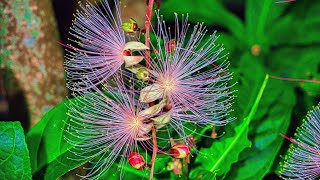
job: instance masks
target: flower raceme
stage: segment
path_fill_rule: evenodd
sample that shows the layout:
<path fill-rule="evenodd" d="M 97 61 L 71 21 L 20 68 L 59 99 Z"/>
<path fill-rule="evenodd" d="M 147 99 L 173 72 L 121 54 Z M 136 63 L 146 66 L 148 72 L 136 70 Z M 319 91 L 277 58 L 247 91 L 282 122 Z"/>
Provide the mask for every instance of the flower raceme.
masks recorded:
<path fill-rule="evenodd" d="M 316 179 L 320 177 L 320 104 L 312 110 L 308 115 L 306 120 L 304 120 L 303 124 L 299 127 L 295 135 L 295 138 L 293 139 L 286 137 L 285 138 L 289 139 L 292 143 L 287 154 L 285 157 L 284 162 L 280 164 L 281 168 L 280 172 L 282 177 L 285 179 Z"/>
<path fill-rule="evenodd" d="M 80 4 L 81 10 L 77 12 L 70 34 L 75 38 L 71 40 L 79 46 L 75 47 L 64 45 L 69 49 L 66 49 L 67 52 L 65 65 L 67 74 L 68 86 L 69 90 L 77 91 L 99 85 L 106 80 L 116 72 L 119 71 L 121 66 L 125 63 L 126 67 L 128 67 L 138 63 L 143 59 L 143 56 L 132 56 L 130 51 L 137 50 L 142 50 L 149 49 L 144 44 L 134 41 L 126 43 L 126 38 L 124 28 L 123 30 L 119 6 L 119 2 L 115 0 L 115 18 L 107 1 L 101 1 L 101 8 L 89 2 L 84 6 Z M 90 83 L 83 82 L 83 79 L 87 79 Z M 91 85 L 89 87 L 85 86 L 89 84 Z"/>
<path fill-rule="evenodd" d="M 139 154 L 139 150 L 153 150 L 150 130 L 164 130 L 165 136 L 157 136 L 157 140 L 161 140 L 167 144 L 160 148 L 175 158 L 186 158 L 190 153 L 187 138 L 196 131 L 185 125 L 189 123 L 193 126 L 209 125 L 222 126 L 234 119 L 227 117 L 231 110 L 232 92 L 228 83 L 232 76 L 228 71 L 228 63 L 225 56 L 218 57 L 224 48 L 214 44 L 218 37 L 215 33 L 205 40 L 206 30 L 202 23 L 190 28 L 188 22 L 188 17 L 182 16 L 181 23 L 176 15 L 174 34 L 166 26 L 161 17 L 157 11 L 157 29 L 151 28 L 157 37 L 155 42 L 151 42 L 152 56 L 148 58 L 150 67 L 145 67 L 141 62 L 146 55 L 144 51 L 150 49 L 138 41 L 129 41 L 126 33 L 137 28 L 132 21 L 128 23 L 122 23 L 119 7 L 119 2 L 115 0 L 115 13 L 112 13 L 107 1 L 102 0 L 99 7 L 89 3 L 85 7 L 81 6 L 82 10 L 77 12 L 76 18 L 71 29 L 74 41 L 79 47 L 72 47 L 68 49 L 66 68 L 69 87 L 76 98 L 69 106 L 70 121 L 66 124 L 69 134 L 65 139 L 76 148 L 73 152 L 75 156 L 74 160 L 90 160 L 94 163 L 83 178 L 93 179 L 98 178 L 109 169 L 116 160 L 120 160 L 119 167 L 121 171 L 124 164 L 128 163 L 133 167 L 140 170 L 148 166 L 143 157 Z M 169 148 L 168 141 L 177 136 L 180 144 Z M 140 51 L 140 55 L 133 55 L 134 50 Z M 120 70 L 123 65 L 126 70 Z"/>

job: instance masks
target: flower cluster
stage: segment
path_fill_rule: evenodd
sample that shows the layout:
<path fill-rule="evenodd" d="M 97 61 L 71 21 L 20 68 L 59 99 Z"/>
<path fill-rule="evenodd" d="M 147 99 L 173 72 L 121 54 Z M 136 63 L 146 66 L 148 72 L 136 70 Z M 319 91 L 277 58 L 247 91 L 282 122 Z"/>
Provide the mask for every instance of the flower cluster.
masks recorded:
<path fill-rule="evenodd" d="M 294 139 L 288 138 L 292 143 L 284 160 L 284 163 L 281 164 L 281 169 L 280 173 L 284 179 L 316 179 L 320 177 L 320 103 L 313 111 L 308 114 L 307 119 L 303 123 L 298 129 Z"/>
<path fill-rule="evenodd" d="M 173 133 L 180 143 L 172 146 L 167 152 L 175 158 L 184 158 L 190 154 L 189 136 L 196 131 L 185 125 L 190 124 L 200 127 L 208 125 L 221 126 L 233 120 L 227 116 L 231 110 L 232 92 L 228 83 L 232 76 L 228 71 L 228 63 L 225 56 L 218 56 L 224 48 L 214 43 L 218 37 L 215 33 L 206 37 L 206 27 L 202 24 L 198 24 L 191 28 L 188 23 L 188 16 L 182 16 L 181 22 L 176 14 L 175 25 L 172 32 L 165 24 L 158 11 L 156 12 L 157 20 L 157 25 L 150 28 L 157 38 L 155 42 L 150 42 L 152 47 L 148 47 L 139 41 L 135 35 L 138 28 L 134 20 L 122 23 L 120 10 L 118 1 L 114 0 L 114 12 L 113 14 L 107 0 L 102 0 L 98 6 L 89 2 L 77 12 L 71 31 L 76 45 L 68 46 L 65 65 L 67 74 L 68 86 L 76 98 L 69 106 L 69 112 L 70 120 L 67 124 L 67 130 L 71 136 L 65 137 L 67 141 L 77 148 L 73 152 L 75 156 L 74 160 L 90 160 L 92 165 L 85 178 L 95 178 L 99 177 L 110 168 L 115 161 L 119 160 L 119 168 L 128 163 L 133 167 L 140 170 L 148 167 L 143 157 L 138 152 L 142 150 L 153 150 L 153 144 L 151 134 L 152 130 L 165 130 L 168 137 L 156 137 L 167 140 L 172 139 Z M 148 59 L 150 66 L 146 67 L 143 59 Z M 166 151 L 167 146 L 162 147 L 162 153 Z M 145 52 L 152 52 L 151 56 Z"/>

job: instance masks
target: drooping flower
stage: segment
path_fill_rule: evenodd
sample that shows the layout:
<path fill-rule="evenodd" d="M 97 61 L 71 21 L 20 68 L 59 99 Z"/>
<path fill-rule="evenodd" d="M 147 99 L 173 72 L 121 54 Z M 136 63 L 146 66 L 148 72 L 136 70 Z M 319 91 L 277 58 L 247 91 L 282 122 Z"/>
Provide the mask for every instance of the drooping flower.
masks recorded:
<path fill-rule="evenodd" d="M 183 16 L 180 23 L 178 19 L 178 15 L 175 15 L 175 28 L 168 28 L 162 18 L 157 11 L 157 30 L 154 28 L 153 30 L 157 36 L 157 41 L 150 44 L 155 51 L 155 57 L 150 60 L 150 81 L 152 84 L 142 89 L 140 96 L 140 101 L 147 103 L 160 99 L 167 99 L 170 106 L 171 119 L 170 124 L 176 131 L 180 131 L 180 135 L 183 135 L 183 123 L 188 122 L 192 122 L 198 124 L 212 124 L 217 126 L 223 125 L 232 120 L 232 118 L 226 118 L 230 111 L 231 103 L 233 96 L 228 83 L 232 76 L 228 71 L 229 64 L 226 60 L 225 56 L 218 56 L 224 48 L 214 43 L 218 37 L 215 33 L 205 40 L 206 30 L 203 24 L 196 24 L 193 29 L 189 28 L 188 20 L 188 16 Z"/>
<path fill-rule="evenodd" d="M 285 179 L 316 179 L 320 177 L 320 104 L 312 110 L 308 115 L 306 120 L 304 120 L 303 124 L 298 128 L 296 133 L 294 139 L 288 138 L 292 143 L 289 149 L 287 154 L 284 159 L 284 162 L 280 164 L 281 168 L 280 172 L 282 177 Z"/>
<path fill-rule="evenodd" d="M 186 158 L 190 153 L 190 147 L 189 149 L 188 145 L 184 144 L 176 144 L 178 145 L 174 145 L 170 150 L 170 155 L 175 158 L 179 159 L 182 158 Z"/>
<path fill-rule="evenodd" d="M 150 113 L 146 114 L 140 113 L 144 106 L 137 101 L 138 97 L 133 91 L 127 90 L 125 85 L 121 78 L 114 77 L 114 82 L 116 82 L 116 88 L 105 84 L 105 91 L 101 91 L 97 88 L 93 87 L 94 93 L 90 90 L 73 93 L 79 95 L 69 106 L 69 112 L 70 120 L 67 124 L 67 131 L 69 135 L 65 139 L 76 148 L 72 151 L 75 155 L 71 160 L 93 161 L 92 165 L 88 173 L 84 178 L 94 179 L 99 177 L 108 170 L 115 161 L 117 161 L 120 169 L 125 165 L 131 152 L 139 152 L 138 143 L 143 144 L 143 147 L 152 148 L 152 143 L 148 141 L 150 138 L 148 134 L 151 130 L 153 124 L 148 120 Z"/>
<path fill-rule="evenodd" d="M 114 1 L 115 6 L 113 14 L 107 0 L 102 0 L 100 4 L 101 8 L 96 4 L 92 4 L 87 1 L 85 6 L 80 4 L 81 11 L 77 11 L 70 33 L 73 37 L 72 41 L 79 45 L 76 47 L 65 45 L 67 49 L 66 61 L 65 65 L 67 74 L 68 88 L 71 90 L 76 91 L 91 88 L 102 83 L 120 69 L 121 65 L 125 63 L 127 67 L 138 63 L 144 58 L 141 56 L 132 56 L 131 51 L 134 50 L 139 50 L 148 49 L 144 44 L 135 41 L 131 42 L 126 42 L 126 37 L 120 13 L 119 2 L 115 0 Z M 90 83 L 84 82 L 86 78 Z M 91 85 L 88 88 L 87 85 Z"/>
<path fill-rule="evenodd" d="M 138 153 L 136 152 L 131 152 L 129 155 L 128 160 L 129 164 L 136 169 L 141 170 L 143 169 L 146 163 L 144 157 Z"/>

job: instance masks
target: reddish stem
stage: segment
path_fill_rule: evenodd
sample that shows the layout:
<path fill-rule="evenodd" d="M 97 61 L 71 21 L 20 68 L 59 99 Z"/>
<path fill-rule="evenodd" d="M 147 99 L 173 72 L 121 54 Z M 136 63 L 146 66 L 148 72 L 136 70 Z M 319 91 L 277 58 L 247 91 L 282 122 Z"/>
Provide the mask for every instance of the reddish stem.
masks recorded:
<path fill-rule="evenodd" d="M 150 47 L 150 25 L 153 8 L 154 0 L 149 0 L 148 3 L 146 16 L 145 27 L 145 44 L 149 49 Z M 153 150 L 152 157 L 150 165 L 151 165 L 149 180 L 151 180 L 153 179 L 155 160 L 156 162 L 156 157 L 158 150 L 158 148 L 156 136 L 156 129 L 154 128 L 152 128 L 152 132 Z M 150 62 L 150 51 L 146 51 L 145 57 L 146 63 L 146 68 L 149 68 Z"/>
<path fill-rule="evenodd" d="M 150 48 L 150 38 L 148 37 L 150 37 L 149 33 L 150 35 L 150 25 L 151 19 L 153 8 L 154 0 L 149 0 L 148 3 L 147 11 L 146 15 L 145 28 L 145 45 Z M 146 61 L 146 67 L 149 68 L 150 60 L 150 51 L 146 51 L 145 57 Z"/>
<path fill-rule="evenodd" d="M 270 79 L 271 78 L 282 80 L 288 81 L 303 82 L 310 82 L 320 84 L 320 81 L 316 80 L 310 80 L 302 79 L 288 78 L 279 77 L 270 75 Z"/>
<path fill-rule="evenodd" d="M 153 178 L 154 171 L 154 167 L 156 159 L 157 151 L 158 153 L 158 148 L 156 136 L 156 129 L 154 128 L 152 128 L 152 133 L 153 147 L 153 151 L 152 155 L 151 164 L 150 162 L 151 168 L 150 173 L 149 180 L 152 180 Z"/>
<path fill-rule="evenodd" d="M 280 1 L 274 2 L 278 4 L 283 3 L 293 2 L 297 0 L 284 0 Z"/>

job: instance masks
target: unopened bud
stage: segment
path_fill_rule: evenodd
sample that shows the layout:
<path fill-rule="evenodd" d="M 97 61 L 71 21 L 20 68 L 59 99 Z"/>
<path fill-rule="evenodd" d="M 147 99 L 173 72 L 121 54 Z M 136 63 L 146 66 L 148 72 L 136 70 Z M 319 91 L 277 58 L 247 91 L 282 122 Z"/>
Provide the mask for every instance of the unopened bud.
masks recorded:
<path fill-rule="evenodd" d="M 123 23 L 122 26 L 123 30 L 127 33 L 132 33 L 138 30 L 138 26 L 135 20 L 131 18 L 130 21 L 130 22 Z"/>
<path fill-rule="evenodd" d="M 176 43 L 175 40 L 171 40 L 165 43 L 165 48 L 166 52 L 171 53 L 174 51 L 175 51 L 176 47 Z"/>
<path fill-rule="evenodd" d="M 190 151 L 189 147 L 185 144 L 178 144 L 174 146 L 170 149 L 170 155 L 175 158 L 183 158 L 187 157 L 190 153 Z"/>
<path fill-rule="evenodd" d="M 131 152 L 128 158 L 129 163 L 132 167 L 136 169 L 141 170 L 145 167 L 145 161 L 143 156 L 136 152 Z"/>
<path fill-rule="evenodd" d="M 149 73 L 147 69 L 146 68 L 143 68 L 139 69 L 140 70 L 136 73 L 136 77 L 140 80 L 145 81 L 149 80 Z"/>

